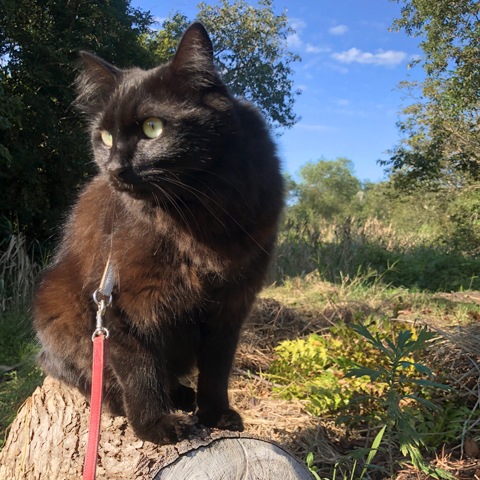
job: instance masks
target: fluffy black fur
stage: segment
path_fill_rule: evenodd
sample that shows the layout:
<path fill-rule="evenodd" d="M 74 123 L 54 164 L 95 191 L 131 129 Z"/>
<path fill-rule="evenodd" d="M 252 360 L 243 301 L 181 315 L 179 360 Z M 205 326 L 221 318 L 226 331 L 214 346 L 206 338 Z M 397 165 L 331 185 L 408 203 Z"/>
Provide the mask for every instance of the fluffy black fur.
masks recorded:
<path fill-rule="evenodd" d="M 192 418 L 173 409 L 195 411 L 201 425 L 242 431 L 241 416 L 229 407 L 227 391 L 229 373 L 242 325 L 265 278 L 275 239 L 278 219 L 282 206 L 282 181 L 275 149 L 262 117 L 250 104 L 232 98 L 215 71 L 211 41 L 203 27 L 195 22 L 186 32 L 171 63 L 152 70 L 120 70 L 90 53 L 81 53 L 85 67 L 78 80 L 78 106 L 90 117 L 92 145 L 99 172 L 82 193 L 69 218 L 60 247 L 36 294 L 35 325 L 42 348 L 39 360 L 46 372 L 79 388 L 88 398 L 91 385 L 92 341 L 96 307 L 91 297 L 100 281 L 109 254 L 117 268 L 112 307 L 107 310 L 106 325 L 109 329 L 105 400 L 110 413 L 127 416 L 139 437 L 159 444 L 176 442 L 187 435 Z M 165 125 L 159 138 L 148 139 L 141 128 L 144 120 L 151 117 L 160 118 Z M 178 380 L 198 368 L 196 393 Z M 102 141 L 101 131 L 112 134 L 111 148 Z"/>

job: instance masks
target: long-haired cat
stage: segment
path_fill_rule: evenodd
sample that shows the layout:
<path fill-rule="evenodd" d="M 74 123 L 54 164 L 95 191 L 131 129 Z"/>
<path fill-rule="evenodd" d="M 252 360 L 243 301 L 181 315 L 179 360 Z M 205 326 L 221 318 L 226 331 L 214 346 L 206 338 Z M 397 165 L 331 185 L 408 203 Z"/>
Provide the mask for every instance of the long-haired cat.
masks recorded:
<path fill-rule="evenodd" d="M 91 386 L 92 344 L 96 307 L 91 295 L 97 289 L 110 254 L 116 270 L 112 306 L 107 310 L 105 323 L 110 332 L 105 373 L 105 405 L 113 415 L 126 415 L 139 438 L 161 444 L 177 442 L 188 434 L 192 418 L 176 410 L 194 411 L 203 426 L 242 431 L 242 417 L 230 407 L 226 388 L 240 329 L 264 280 L 275 241 L 278 219 L 283 203 L 281 174 L 274 146 L 261 115 L 249 103 L 233 99 L 214 68 L 212 44 L 203 26 L 196 22 L 187 29 L 171 62 L 148 71 L 138 69 L 122 70 L 89 53 L 82 53 L 84 68 L 77 81 L 79 107 L 91 120 L 91 142 L 99 171 L 80 196 L 68 220 L 60 247 L 37 292 L 34 311 L 34 322 L 42 348 L 38 360 L 47 373 L 79 388 L 88 398 Z M 199 372 L 196 393 L 178 380 L 196 368 Z"/>

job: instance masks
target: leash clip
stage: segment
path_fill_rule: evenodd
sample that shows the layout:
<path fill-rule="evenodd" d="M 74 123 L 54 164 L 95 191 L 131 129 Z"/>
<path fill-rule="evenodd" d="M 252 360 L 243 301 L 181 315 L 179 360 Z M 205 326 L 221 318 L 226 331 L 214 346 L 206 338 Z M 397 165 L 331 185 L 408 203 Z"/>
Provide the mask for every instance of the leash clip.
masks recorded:
<path fill-rule="evenodd" d="M 92 336 L 92 342 L 97 336 L 104 335 L 107 339 L 109 336 L 109 332 L 107 328 L 103 326 L 103 316 L 105 315 L 106 309 L 112 302 L 112 292 L 114 284 L 115 274 L 114 268 L 109 255 L 99 288 L 93 293 L 93 298 L 98 307 L 96 318 L 96 328 Z M 98 292 L 99 293 L 109 300 L 106 304 L 104 299 L 99 301 L 97 297 Z"/>
<path fill-rule="evenodd" d="M 105 300 L 103 299 L 99 301 L 97 298 L 97 294 L 99 290 L 98 289 L 93 293 L 93 298 L 95 302 L 98 306 L 96 317 L 96 328 L 92 336 L 92 342 L 98 335 L 104 335 L 107 339 L 109 336 L 109 330 L 103 326 L 103 317 L 106 311 L 106 309 L 112 302 L 112 295 L 110 295 L 109 299 L 107 304 L 105 304 Z"/>

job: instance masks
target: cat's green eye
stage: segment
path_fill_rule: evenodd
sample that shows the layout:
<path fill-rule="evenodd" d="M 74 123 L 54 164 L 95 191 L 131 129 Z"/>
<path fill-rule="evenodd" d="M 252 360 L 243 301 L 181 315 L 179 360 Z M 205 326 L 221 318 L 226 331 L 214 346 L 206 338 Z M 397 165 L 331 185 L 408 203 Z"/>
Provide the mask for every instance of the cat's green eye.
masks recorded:
<path fill-rule="evenodd" d="M 143 131 L 146 136 L 151 139 L 157 138 L 162 133 L 163 127 L 163 121 L 158 118 L 152 117 L 146 119 L 143 123 Z"/>
<path fill-rule="evenodd" d="M 113 138 L 111 134 L 104 130 L 101 130 L 101 136 L 102 140 L 106 146 L 111 147 L 113 144 Z"/>

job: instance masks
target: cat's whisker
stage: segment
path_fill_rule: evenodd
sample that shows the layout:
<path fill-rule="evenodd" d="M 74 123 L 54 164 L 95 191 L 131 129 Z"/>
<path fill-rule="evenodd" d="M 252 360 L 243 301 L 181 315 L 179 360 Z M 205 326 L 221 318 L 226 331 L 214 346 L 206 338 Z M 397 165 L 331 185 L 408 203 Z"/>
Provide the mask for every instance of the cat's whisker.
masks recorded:
<path fill-rule="evenodd" d="M 229 231 L 226 225 L 222 221 L 215 213 L 213 209 L 204 201 L 196 193 L 203 193 L 198 190 L 185 184 L 179 180 L 175 180 L 171 178 L 163 177 L 162 179 L 175 185 L 179 186 L 189 192 L 193 194 L 198 200 L 211 214 L 225 229 L 228 234 Z M 208 199 L 214 201 L 208 195 L 204 195 Z"/>
<path fill-rule="evenodd" d="M 245 196 L 239 187 L 233 182 L 227 178 L 215 172 L 205 169 L 192 167 L 188 167 L 187 170 L 190 171 L 199 172 L 210 175 L 214 176 L 223 181 L 236 190 L 244 201 L 247 202 L 247 200 Z M 182 173 L 188 175 L 185 171 L 185 169 L 180 169 L 176 170 L 175 168 L 168 169 L 173 172 Z M 195 179 L 206 185 L 205 183 L 200 181 L 197 177 L 193 175 L 189 175 L 190 177 Z"/>
<path fill-rule="evenodd" d="M 205 207 L 225 228 L 228 233 L 228 229 L 225 225 L 207 204 L 200 199 L 196 193 L 202 195 L 212 202 L 240 227 L 241 230 L 262 250 L 266 253 L 269 254 L 251 235 L 238 221 L 238 220 L 229 213 L 225 208 L 212 198 L 200 190 L 197 189 L 180 181 L 180 180 L 175 181 L 171 179 L 167 179 L 166 177 L 162 177 L 162 179 L 168 181 L 181 187 L 193 194 Z"/>
<path fill-rule="evenodd" d="M 184 222 L 190 233 L 193 234 L 188 220 L 185 215 L 175 201 L 171 194 L 168 193 L 158 185 L 154 183 L 150 184 L 157 188 L 163 195 L 167 197 Z M 177 196 L 174 197 L 183 203 L 186 208 L 192 215 L 196 222 L 195 217 L 186 204 Z M 166 211 L 168 212 L 168 207 L 166 207 Z M 200 229 L 200 227 L 197 221 L 197 225 Z M 165 202 L 161 202 L 165 205 L 166 206 Z"/>

